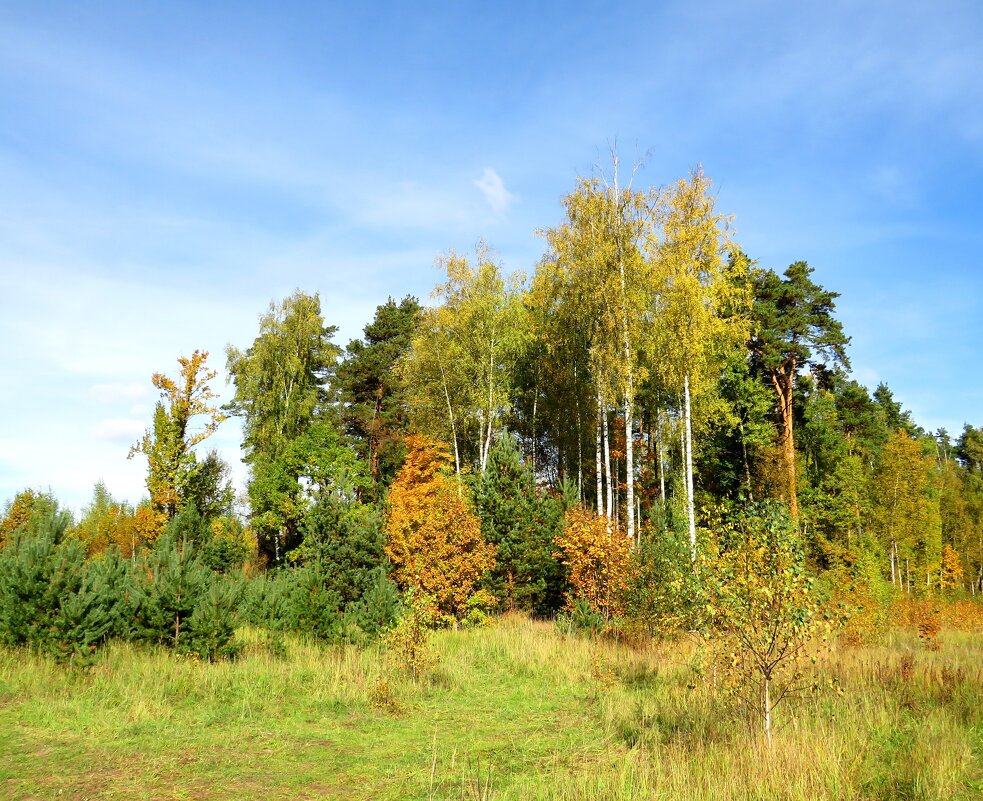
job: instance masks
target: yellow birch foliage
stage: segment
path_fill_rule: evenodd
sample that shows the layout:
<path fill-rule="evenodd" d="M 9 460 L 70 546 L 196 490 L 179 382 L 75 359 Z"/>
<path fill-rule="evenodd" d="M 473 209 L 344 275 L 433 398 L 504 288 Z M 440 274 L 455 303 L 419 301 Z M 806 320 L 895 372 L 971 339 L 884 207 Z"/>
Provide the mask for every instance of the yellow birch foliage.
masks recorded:
<path fill-rule="evenodd" d="M 408 455 L 389 492 L 385 552 L 393 565 L 393 577 L 402 588 L 414 590 L 433 599 L 437 613 L 446 619 L 455 621 L 463 618 L 469 609 L 490 605 L 494 600 L 484 592 L 475 590 L 477 583 L 495 565 L 495 547 L 484 540 L 478 519 L 469 507 L 455 479 L 447 474 L 450 458 L 444 445 L 420 436 L 407 437 Z"/>
<path fill-rule="evenodd" d="M 560 550 L 560 557 L 567 566 L 571 588 L 567 598 L 570 609 L 578 599 L 585 599 L 593 610 L 607 619 L 623 613 L 623 599 L 633 577 L 634 563 L 631 553 L 631 542 L 625 532 L 613 526 L 606 517 L 597 515 L 582 506 L 577 506 L 566 512 L 564 530 L 555 541 Z"/>
<path fill-rule="evenodd" d="M 941 569 L 940 584 L 943 591 L 951 589 L 956 589 L 960 586 L 964 576 L 964 572 L 960 555 L 954 549 L 951 544 L 946 543 L 943 548 L 941 558 Z"/>

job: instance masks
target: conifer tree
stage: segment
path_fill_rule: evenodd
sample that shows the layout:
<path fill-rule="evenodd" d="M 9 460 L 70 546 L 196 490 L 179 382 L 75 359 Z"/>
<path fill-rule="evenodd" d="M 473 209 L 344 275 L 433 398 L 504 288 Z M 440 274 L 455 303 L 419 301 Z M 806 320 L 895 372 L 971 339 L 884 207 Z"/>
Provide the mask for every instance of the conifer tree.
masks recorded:
<path fill-rule="evenodd" d="M 757 269 L 752 274 L 754 301 L 752 313 L 755 329 L 750 341 L 750 347 L 760 368 L 772 385 L 778 397 L 778 408 L 786 476 L 786 493 L 793 519 L 798 519 L 798 506 L 793 422 L 794 418 L 793 400 L 796 380 L 799 370 L 806 367 L 832 363 L 850 367 L 845 349 L 850 339 L 844 335 L 841 324 L 832 315 L 838 293 L 827 291 L 810 279 L 813 269 L 802 261 L 789 265 L 782 278 L 772 271 Z"/>
<path fill-rule="evenodd" d="M 543 495 L 537 490 L 532 472 L 523 462 L 518 448 L 511 436 L 503 436 L 493 445 L 485 472 L 474 483 L 474 502 L 485 540 L 496 547 L 496 565 L 483 582 L 502 609 L 516 608 L 542 615 L 557 611 L 562 602 L 563 570 L 554 553 L 554 538 L 562 531 L 564 507 L 563 500 Z"/>
<path fill-rule="evenodd" d="M 340 392 L 341 416 L 345 431 L 352 437 L 358 457 L 368 465 L 372 498 L 379 498 L 395 476 L 403 456 L 403 438 L 407 432 L 407 419 L 404 388 L 396 372 L 397 365 L 409 350 L 422 310 L 415 298 L 407 296 L 397 305 L 392 298 L 377 308 L 373 321 L 365 326 L 364 338 L 351 341 L 337 372 L 337 382 Z"/>

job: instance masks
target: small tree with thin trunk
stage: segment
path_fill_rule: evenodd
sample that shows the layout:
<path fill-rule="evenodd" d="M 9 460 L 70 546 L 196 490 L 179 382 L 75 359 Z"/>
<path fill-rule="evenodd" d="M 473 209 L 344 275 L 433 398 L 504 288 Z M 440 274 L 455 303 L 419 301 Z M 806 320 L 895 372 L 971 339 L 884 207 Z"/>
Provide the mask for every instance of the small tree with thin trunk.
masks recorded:
<path fill-rule="evenodd" d="M 828 604 L 824 604 L 815 592 L 814 579 L 807 571 L 804 551 L 784 506 L 773 502 L 749 507 L 721 529 L 718 540 L 721 551 L 708 572 L 708 609 L 718 636 L 715 644 L 726 690 L 760 721 L 769 746 L 772 738 L 773 711 L 784 699 L 818 686 L 811 670 L 816 651 L 842 620 Z"/>

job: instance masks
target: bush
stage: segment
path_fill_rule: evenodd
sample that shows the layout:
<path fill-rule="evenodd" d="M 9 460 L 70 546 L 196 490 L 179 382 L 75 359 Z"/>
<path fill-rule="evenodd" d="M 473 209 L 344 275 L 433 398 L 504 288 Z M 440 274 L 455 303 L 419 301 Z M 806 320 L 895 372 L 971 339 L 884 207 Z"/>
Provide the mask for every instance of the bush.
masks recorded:
<path fill-rule="evenodd" d="M 370 574 L 371 582 L 365 592 L 353 602 L 345 603 L 340 593 L 333 587 L 334 577 L 319 561 L 307 565 L 274 571 L 248 581 L 241 596 L 240 608 L 243 619 L 255 625 L 274 631 L 304 634 L 328 643 L 352 642 L 361 643 L 377 637 L 393 625 L 398 613 L 399 596 L 394 584 L 388 579 L 383 568 L 377 568 Z"/>
<path fill-rule="evenodd" d="M 415 681 L 433 668 L 436 662 L 436 656 L 431 643 L 431 632 L 437 621 L 434 599 L 410 589 L 406 595 L 398 623 L 386 638 L 386 652 L 391 662 L 399 669 L 410 674 Z"/>
<path fill-rule="evenodd" d="M 497 439 L 490 452 L 486 468 L 474 482 L 474 502 L 485 541 L 496 547 L 496 563 L 482 581 L 483 588 L 496 598 L 498 610 L 517 609 L 544 616 L 553 614 L 562 607 L 565 578 L 563 567 L 554 554 L 554 539 L 563 529 L 564 500 L 546 495 L 537 490 L 533 470 L 524 463 L 518 448 L 510 435 Z"/>
<path fill-rule="evenodd" d="M 694 567 L 690 545 L 685 533 L 670 530 L 662 532 L 647 530 L 642 532 L 640 548 L 634 553 L 635 566 L 632 581 L 627 591 L 625 601 L 625 617 L 651 634 L 665 636 L 698 626 L 700 622 L 698 599 L 704 594 L 700 574 Z"/>
<path fill-rule="evenodd" d="M 197 603 L 191 616 L 188 620 L 187 634 L 181 649 L 210 661 L 237 656 L 242 647 L 234 639 L 238 600 L 241 593 L 241 582 L 214 580 Z"/>
<path fill-rule="evenodd" d="M 577 505 L 566 512 L 564 530 L 556 539 L 562 558 L 568 569 L 571 589 L 568 595 L 568 608 L 572 609 L 576 601 L 585 600 L 592 610 L 606 620 L 623 613 L 626 596 L 633 579 L 634 567 L 630 541 L 623 531 L 616 528 L 611 521 Z"/>

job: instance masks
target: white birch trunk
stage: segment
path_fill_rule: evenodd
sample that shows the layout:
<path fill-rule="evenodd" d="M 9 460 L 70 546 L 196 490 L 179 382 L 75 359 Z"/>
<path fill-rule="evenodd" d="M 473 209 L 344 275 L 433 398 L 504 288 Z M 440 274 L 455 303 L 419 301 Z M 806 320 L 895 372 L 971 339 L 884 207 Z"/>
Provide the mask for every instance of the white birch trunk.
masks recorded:
<path fill-rule="evenodd" d="M 489 394 L 487 430 L 481 452 L 481 473 L 485 471 L 492 441 L 494 413 L 493 404 L 493 386 L 494 364 L 494 344 L 492 343 L 489 356 Z"/>
<path fill-rule="evenodd" d="M 607 407 L 605 405 L 602 411 L 602 427 L 604 454 L 604 461 L 606 480 L 606 516 L 610 521 L 613 517 L 614 507 L 613 484 L 612 477 L 610 447 Z"/>
<path fill-rule="evenodd" d="M 596 442 L 595 456 L 596 466 L 596 510 L 598 515 L 602 516 L 606 514 L 604 505 L 603 482 L 602 455 L 602 425 L 601 421 L 602 411 L 602 400 L 599 392 L 598 394 L 595 438 Z"/>
<path fill-rule="evenodd" d="M 660 485 L 660 498 L 664 511 L 667 507 L 666 490 L 664 466 L 665 466 L 664 460 L 662 439 L 661 422 L 661 413 L 658 409 L 656 412 L 656 443 Z"/>
<path fill-rule="evenodd" d="M 685 457 L 686 463 L 685 467 L 687 491 L 687 506 L 690 544 L 693 559 L 695 560 L 697 545 L 696 541 L 694 492 L 692 450 L 692 433 L 690 391 L 688 373 L 684 377 L 685 415 L 685 430 L 686 448 Z"/>
<path fill-rule="evenodd" d="M 461 482 L 461 469 L 455 420 L 446 380 L 446 377 L 442 363 L 439 363 L 441 373 L 442 381 L 452 434 L 454 453 L 456 474 L 458 482 L 458 494 L 460 495 L 462 491 Z"/>
<path fill-rule="evenodd" d="M 629 396 L 625 404 L 625 427 L 626 449 L 625 455 L 626 473 L 626 497 L 627 531 L 629 540 L 637 546 L 638 542 L 636 530 L 636 516 L 634 486 L 634 468 L 633 428 L 632 424 L 634 409 L 631 386 L 632 382 L 629 378 Z"/>

